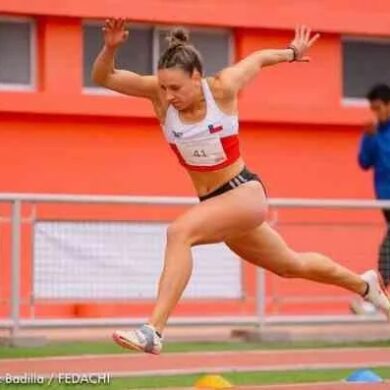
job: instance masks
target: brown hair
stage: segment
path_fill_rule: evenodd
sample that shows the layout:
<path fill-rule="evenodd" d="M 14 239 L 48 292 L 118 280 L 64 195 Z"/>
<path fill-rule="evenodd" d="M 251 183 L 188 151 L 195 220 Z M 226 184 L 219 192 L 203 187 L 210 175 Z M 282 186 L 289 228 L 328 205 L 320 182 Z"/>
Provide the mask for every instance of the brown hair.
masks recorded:
<path fill-rule="evenodd" d="M 195 69 L 202 75 L 203 73 L 203 64 L 201 55 L 193 45 L 189 43 L 189 32 L 182 28 L 173 28 L 167 37 L 169 44 L 168 46 L 161 56 L 158 63 L 158 69 L 175 68 L 179 68 L 191 75 L 192 75 Z"/>

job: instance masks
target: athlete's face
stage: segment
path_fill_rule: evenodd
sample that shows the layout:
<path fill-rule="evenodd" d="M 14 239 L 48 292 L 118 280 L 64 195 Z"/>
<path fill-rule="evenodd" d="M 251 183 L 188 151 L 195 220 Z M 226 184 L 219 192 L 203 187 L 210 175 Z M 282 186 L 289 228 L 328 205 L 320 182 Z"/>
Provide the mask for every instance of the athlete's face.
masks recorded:
<path fill-rule="evenodd" d="M 385 102 L 381 100 L 377 99 L 370 102 L 370 107 L 372 111 L 376 117 L 379 122 L 385 122 L 389 120 L 390 118 L 390 102 Z"/>
<path fill-rule="evenodd" d="M 194 71 L 192 75 L 191 75 L 179 68 L 170 68 L 166 69 L 160 69 L 158 72 L 158 79 L 161 92 L 169 104 L 171 104 L 178 110 L 183 110 L 190 106 L 196 99 L 201 83 L 201 77 L 198 71 Z"/>

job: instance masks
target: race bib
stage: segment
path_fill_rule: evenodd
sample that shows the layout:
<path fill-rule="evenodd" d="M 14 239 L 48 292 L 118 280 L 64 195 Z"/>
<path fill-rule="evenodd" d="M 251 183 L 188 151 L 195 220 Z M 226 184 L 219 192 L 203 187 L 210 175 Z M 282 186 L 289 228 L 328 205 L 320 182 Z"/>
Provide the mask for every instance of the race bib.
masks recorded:
<path fill-rule="evenodd" d="M 227 158 L 220 139 L 218 136 L 210 136 L 199 139 L 193 140 L 177 140 L 176 143 L 177 147 L 186 163 L 190 165 L 201 166 L 211 166 L 219 164 L 227 160 Z"/>

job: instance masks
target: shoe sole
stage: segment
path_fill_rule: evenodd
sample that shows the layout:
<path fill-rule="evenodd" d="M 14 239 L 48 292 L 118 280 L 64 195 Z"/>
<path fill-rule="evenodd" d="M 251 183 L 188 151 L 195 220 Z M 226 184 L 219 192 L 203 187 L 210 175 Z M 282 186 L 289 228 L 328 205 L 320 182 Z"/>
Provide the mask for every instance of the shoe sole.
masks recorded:
<path fill-rule="evenodd" d="M 115 343 L 116 343 L 120 346 L 126 349 L 133 350 L 140 352 L 148 353 L 156 355 L 160 354 L 159 353 L 151 352 L 146 352 L 143 348 L 138 345 L 133 343 L 128 340 L 123 338 L 115 333 L 113 333 L 112 337 Z"/>

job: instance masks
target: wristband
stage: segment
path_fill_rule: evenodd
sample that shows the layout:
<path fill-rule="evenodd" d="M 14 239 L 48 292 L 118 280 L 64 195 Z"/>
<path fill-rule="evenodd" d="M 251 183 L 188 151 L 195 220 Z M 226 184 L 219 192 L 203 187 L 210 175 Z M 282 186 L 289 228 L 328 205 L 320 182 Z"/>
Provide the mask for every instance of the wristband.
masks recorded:
<path fill-rule="evenodd" d="M 293 52 L 293 56 L 292 60 L 288 61 L 290 62 L 294 62 L 297 61 L 298 57 L 298 50 L 295 46 L 291 45 L 290 44 L 287 48 L 287 49 L 291 49 Z"/>

